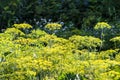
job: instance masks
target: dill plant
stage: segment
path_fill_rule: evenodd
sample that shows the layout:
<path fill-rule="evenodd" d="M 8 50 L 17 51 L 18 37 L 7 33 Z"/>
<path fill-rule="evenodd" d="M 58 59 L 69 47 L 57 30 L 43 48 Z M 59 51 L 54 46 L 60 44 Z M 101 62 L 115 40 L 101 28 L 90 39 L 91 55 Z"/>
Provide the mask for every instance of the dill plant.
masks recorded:
<path fill-rule="evenodd" d="M 32 26 L 30 24 L 24 23 L 20 23 L 22 24 L 14 24 L 13 27 L 20 30 L 26 34 L 30 33 L 30 29 L 32 29 Z"/>
<path fill-rule="evenodd" d="M 49 23 L 45 25 L 45 28 L 48 28 L 50 30 L 57 30 L 61 28 L 63 26 L 61 24 L 55 23 Z"/>
<path fill-rule="evenodd" d="M 54 22 L 50 23 L 49 23 L 45 25 L 45 28 L 51 31 L 49 32 L 53 34 L 55 33 L 55 30 L 59 30 L 62 26 L 62 25 L 58 23 L 52 23 Z"/>
<path fill-rule="evenodd" d="M 62 26 L 61 24 L 57 23 L 49 23 L 45 25 L 45 28 L 49 30 L 50 32 L 50 34 L 54 35 L 55 34 L 55 30 L 59 30 Z M 50 48 L 53 43 L 53 40 L 51 38 L 48 42 L 48 43 L 50 46 Z"/>
<path fill-rule="evenodd" d="M 111 27 L 108 23 L 104 22 L 99 22 L 95 25 L 94 29 L 98 31 L 100 30 L 100 39 L 102 40 L 100 49 L 100 51 L 103 45 L 105 33 L 106 29 L 111 29 Z"/>
<path fill-rule="evenodd" d="M 100 30 L 101 31 L 100 36 L 100 37 L 103 41 L 105 33 L 105 29 L 111 29 L 111 27 L 108 23 L 104 22 L 99 22 L 95 25 L 94 29 L 96 30 Z"/>

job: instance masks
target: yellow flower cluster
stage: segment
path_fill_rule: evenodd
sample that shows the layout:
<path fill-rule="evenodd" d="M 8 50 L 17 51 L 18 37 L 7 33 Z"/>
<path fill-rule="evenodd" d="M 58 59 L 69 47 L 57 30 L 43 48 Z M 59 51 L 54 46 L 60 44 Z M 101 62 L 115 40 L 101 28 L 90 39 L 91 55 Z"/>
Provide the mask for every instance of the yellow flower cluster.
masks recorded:
<path fill-rule="evenodd" d="M 15 24 L 12 26 L 18 29 L 29 29 L 33 27 L 29 24 L 25 23 L 20 23 L 22 24 Z"/>
<path fill-rule="evenodd" d="M 49 44 L 49 42 L 57 38 L 57 36 L 46 34 L 48 35 L 43 36 L 39 38 L 39 41 L 46 44 Z"/>
<path fill-rule="evenodd" d="M 104 22 L 99 22 L 95 25 L 94 29 L 98 30 L 96 29 L 102 29 L 106 28 L 110 29 L 111 27 L 108 23 Z"/>
<path fill-rule="evenodd" d="M 81 49 L 85 47 L 87 47 L 89 49 L 90 48 L 94 48 L 99 47 L 101 42 L 103 42 L 98 38 L 93 37 L 91 36 L 84 36 L 74 35 L 68 39 L 70 40 L 70 41 L 76 45 L 76 47 L 77 47 Z"/>
<path fill-rule="evenodd" d="M 55 36 L 57 35 L 51 35 L 41 30 L 35 30 L 29 29 L 32 31 L 26 30 L 30 28 L 25 28 L 22 24 L 22 27 L 20 26 L 21 24 L 14 24 L 16 25 L 12 28 L 8 28 L 4 33 L 0 33 L 0 79 L 3 80 L 8 80 L 6 79 L 13 80 L 35 80 L 39 79 L 44 80 L 72 80 L 77 80 L 81 79 L 86 80 L 119 80 L 120 78 L 120 67 L 119 69 L 120 62 L 120 58 L 119 49 L 112 50 L 112 49 L 100 51 L 97 51 L 101 44 L 101 39 L 91 36 L 86 36 L 74 35 L 70 37 L 67 39 L 60 37 Z M 115 42 L 120 40 L 118 36 L 115 38 L 111 39 L 111 41 Z M 55 28 L 49 27 L 53 29 L 50 30 L 60 29 L 59 28 Z M 15 39 L 10 39 L 15 36 L 17 36 Z M 24 32 L 26 31 L 30 31 L 26 34 Z M 19 35 L 24 34 L 24 37 Z"/>
<path fill-rule="evenodd" d="M 34 40 L 29 38 L 25 39 L 26 38 L 21 38 L 17 40 L 15 40 L 15 43 L 18 43 L 24 45 L 28 45 L 33 44 L 37 41 L 34 39 Z"/>
<path fill-rule="evenodd" d="M 99 57 L 101 59 L 113 59 L 114 58 L 114 54 L 116 54 L 117 50 L 112 50 L 111 48 L 110 50 L 102 51 L 100 52 Z"/>
<path fill-rule="evenodd" d="M 33 68 L 36 70 L 42 69 L 41 70 L 43 69 L 44 70 L 50 69 L 52 65 L 52 63 L 46 60 L 41 59 L 37 58 L 39 59 L 34 59 L 34 58 L 30 56 L 25 56 L 27 57 L 22 57 L 18 59 L 16 59 L 16 63 L 18 64 L 17 67 L 18 68 L 22 69 L 23 67 L 23 69 L 28 68 L 30 68 L 28 69 L 32 71 Z"/>
<path fill-rule="evenodd" d="M 15 80 L 19 80 L 17 79 L 22 80 L 32 80 L 27 78 L 31 77 L 35 77 L 37 74 L 37 73 L 42 71 L 44 72 L 46 70 L 51 70 L 52 66 L 52 63 L 46 60 L 44 60 L 40 58 L 34 58 L 30 56 L 26 56 L 24 57 L 14 58 L 10 58 L 10 59 L 6 61 L 8 62 L 3 62 L 0 64 L 0 68 L 1 74 L 0 79 L 5 80 L 7 79 L 3 79 L 7 77 L 11 80 L 14 80 L 15 77 Z M 9 72 L 5 74 L 2 74 L 2 70 L 5 69 L 7 71 Z M 23 78 L 25 79 L 20 79 Z M 7 68 L 6 66 L 7 64 Z"/>
<path fill-rule="evenodd" d="M 28 37 L 35 38 L 40 38 L 41 36 L 45 36 L 47 33 L 46 32 L 39 29 L 35 30 L 32 30 L 30 34 L 28 34 Z"/>
<path fill-rule="evenodd" d="M 45 29 L 46 28 L 50 30 L 57 30 L 61 28 L 63 26 L 61 24 L 55 23 L 49 23 L 45 25 Z"/>
<path fill-rule="evenodd" d="M 68 40 L 67 39 L 59 38 L 56 36 L 54 35 L 50 35 L 48 34 L 39 38 L 39 41 L 48 45 L 49 46 L 54 47 L 58 46 L 56 47 L 61 46 L 65 48 L 63 49 L 67 48 L 65 49 L 70 49 L 75 48 L 75 45 Z"/>
<path fill-rule="evenodd" d="M 113 71 L 109 71 L 105 73 L 100 74 L 101 77 L 102 75 L 102 78 L 100 79 L 105 80 L 119 80 L 120 78 L 120 73 L 116 71 L 112 70 Z"/>
<path fill-rule="evenodd" d="M 118 36 L 119 37 L 115 37 L 111 39 L 110 40 L 110 41 L 115 42 L 120 42 L 120 37 Z"/>
<path fill-rule="evenodd" d="M 6 33 L 14 35 L 24 35 L 24 33 L 18 29 L 14 28 L 6 28 L 8 29 L 4 32 Z"/>

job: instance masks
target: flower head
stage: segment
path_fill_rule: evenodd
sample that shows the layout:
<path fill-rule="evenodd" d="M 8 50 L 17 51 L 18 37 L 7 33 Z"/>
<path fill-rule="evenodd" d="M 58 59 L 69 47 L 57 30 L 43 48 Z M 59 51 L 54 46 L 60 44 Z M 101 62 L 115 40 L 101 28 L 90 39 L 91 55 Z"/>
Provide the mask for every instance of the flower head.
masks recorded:
<path fill-rule="evenodd" d="M 29 29 L 33 27 L 29 24 L 25 23 L 20 23 L 22 24 L 14 24 L 13 26 L 18 29 Z"/>
<path fill-rule="evenodd" d="M 49 23 L 45 25 L 45 29 L 46 28 L 50 30 L 56 30 L 61 28 L 63 26 L 61 24 L 55 23 Z"/>
<path fill-rule="evenodd" d="M 95 30 L 100 29 L 106 28 L 110 29 L 111 27 L 108 23 L 104 22 L 99 22 L 95 25 L 94 29 L 97 29 Z"/>

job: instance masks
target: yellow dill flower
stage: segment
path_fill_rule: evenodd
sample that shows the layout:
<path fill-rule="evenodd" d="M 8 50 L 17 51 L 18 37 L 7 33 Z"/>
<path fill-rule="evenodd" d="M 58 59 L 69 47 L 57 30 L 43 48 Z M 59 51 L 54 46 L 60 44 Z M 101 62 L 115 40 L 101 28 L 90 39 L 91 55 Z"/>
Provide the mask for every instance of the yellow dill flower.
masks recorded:
<path fill-rule="evenodd" d="M 36 72 L 32 71 L 27 71 L 28 76 L 29 75 L 36 76 Z"/>
<path fill-rule="evenodd" d="M 23 38 L 19 38 L 21 39 L 15 40 L 15 43 L 18 43 L 23 45 L 27 45 L 28 43 L 28 45 L 36 43 L 36 40 L 34 39 L 26 38 L 28 39 Z"/>
<path fill-rule="evenodd" d="M 118 42 L 120 41 L 120 37 L 118 36 L 119 37 L 115 37 L 111 39 L 110 40 L 110 41 L 115 42 L 119 41 Z"/>
<path fill-rule="evenodd" d="M 63 26 L 61 24 L 55 23 L 49 23 L 45 25 L 45 29 L 46 28 L 50 30 L 56 30 L 61 28 Z"/>
<path fill-rule="evenodd" d="M 20 23 L 22 24 L 15 24 L 12 26 L 18 29 L 29 29 L 33 27 L 29 24 L 25 23 Z"/>
<path fill-rule="evenodd" d="M 99 22 L 95 25 L 94 29 L 97 29 L 95 30 L 100 29 L 106 28 L 110 29 L 111 27 L 108 23 L 104 22 Z"/>
<path fill-rule="evenodd" d="M 19 35 L 24 35 L 24 33 L 18 29 L 14 28 L 6 28 L 8 29 L 4 32 L 8 34 Z"/>

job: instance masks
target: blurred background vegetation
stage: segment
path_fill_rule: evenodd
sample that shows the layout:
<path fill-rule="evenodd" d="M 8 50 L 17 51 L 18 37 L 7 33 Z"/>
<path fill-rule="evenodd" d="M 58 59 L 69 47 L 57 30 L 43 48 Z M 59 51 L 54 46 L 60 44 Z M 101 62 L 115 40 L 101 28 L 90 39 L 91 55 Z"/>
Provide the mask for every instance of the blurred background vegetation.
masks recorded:
<path fill-rule="evenodd" d="M 0 29 L 6 29 L 6 28 L 11 26 L 11 24 L 15 23 L 19 23 L 26 22 L 33 25 L 43 24 L 44 20 L 48 22 L 48 21 L 59 22 L 63 22 L 67 25 L 71 23 L 72 24 L 73 24 L 75 28 L 82 29 L 89 29 L 93 28 L 93 27 L 96 23 L 97 22 L 102 21 L 106 21 L 112 24 L 117 24 L 120 20 L 120 14 L 119 16 L 120 10 L 120 1 L 118 0 L 0 0 Z"/>

